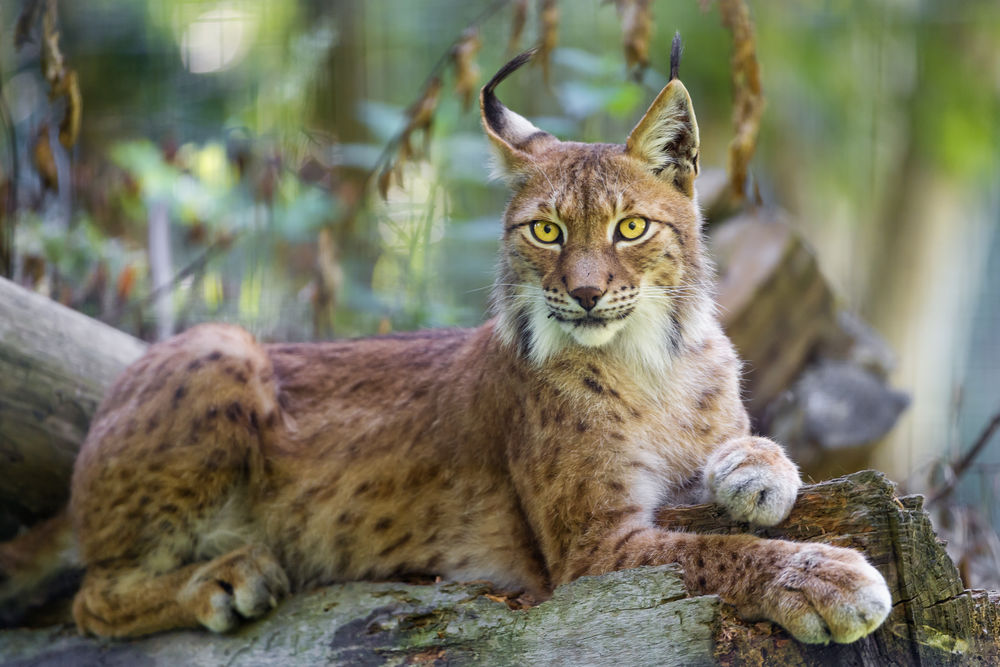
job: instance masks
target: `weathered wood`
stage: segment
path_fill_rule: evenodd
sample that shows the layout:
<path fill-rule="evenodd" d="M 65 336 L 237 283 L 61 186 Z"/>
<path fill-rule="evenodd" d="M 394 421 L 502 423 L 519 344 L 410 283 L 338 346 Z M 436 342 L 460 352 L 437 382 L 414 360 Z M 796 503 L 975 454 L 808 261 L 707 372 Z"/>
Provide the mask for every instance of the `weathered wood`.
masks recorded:
<path fill-rule="evenodd" d="M 103 641 L 77 637 L 69 628 L 0 631 L 0 665 L 347 664 L 371 665 L 416 663 L 490 665 L 554 664 L 691 665 L 951 665 L 1000 664 L 1000 594 L 963 590 L 956 569 L 935 538 L 919 497 L 896 498 L 894 486 L 878 473 L 870 471 L 804 488 L 792 516 L 779 527 L 757 531 L 764 536 L 823 542 L 862 549 L 888 580 L 896 606 L 883 628 L 852 645 L 805 646 L 771 623 L 746 623 L 713 596 L 685 597 L 675 566 L 625 570 L 600 577 L 585 577 L 558 589 L 552 599 L 529 610 L 514 610 L 484 595 L 491 590 L 484 584 L 351 583 L 326 588 L 285 601 L 272 615 L 223 637 L 204 632 L 176 632 L 130 641 Z M 747 527 L 728 520 L 713 504 L 660 511 L 659 519 L 669 525 L 697 532 L 741 532 Z"/>
<path fill-rule="evenodd" d="M 140 341 L 113 328 L 0 278 L 0 465 L 0 506 L 27 522 L 53 513 L 65 502 L 68 492 L 68 481 L 77 450 L 85 435 L 92 415 L 103 394 L 118 373 L 142 354 L 146 346 Z"/>
<path fill-rule="evenodd" d="M 778 527 L 756 531 L 760 536 L 805 541 L 817 541 L 861 550 L 886 579 L 894 599 L 894 609 L 881 629 L 857 643 L 845 646 L 809 647 L 795 642 L 769 624 L 748 625 L 725 619 L 716 654 L 721 664 L 951 665 L 1000 663 L 1000 594 L 964 590 L 959 573 L 934 533 L 921 496 L 895 497 L 895 486 L 879 473 L 867 471 L 803 488 L 791 516 Z M 658 518 L 663 524 L 696 532 L 724 533 L 745 532 L 745 526 L 730 520 L 716 506 L 660 510 Z"/>

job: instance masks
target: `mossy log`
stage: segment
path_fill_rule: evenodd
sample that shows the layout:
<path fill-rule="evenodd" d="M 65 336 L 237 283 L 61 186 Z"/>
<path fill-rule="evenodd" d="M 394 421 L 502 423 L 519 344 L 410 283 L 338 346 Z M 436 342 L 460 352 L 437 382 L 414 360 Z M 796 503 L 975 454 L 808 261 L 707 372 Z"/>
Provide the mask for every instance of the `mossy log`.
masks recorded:
<path fill-rule="evenodd" d="M 551 599 L 530 609 L 511 609 L 483 583 L 417 585 L 391 582 L 342 584 L 321 589 L 286 600 L 269 616 L 222 637 L 203 631 L 173 632 L 131 641 L 105 641 L 79 637 L 70 627 L 0 631 L 0 665 L 226 665 L 353 664 L 585 665 L 594 664 L 649 665 L 941 665 L 1000 664 L 1000 594 L 963 590 L 958 573 L 935 537 L 918 496 L 896 498 L 895 487 L 880 474 L 870 471 L 803 488 L 794 512 L 781 526 L 757 532 L 764 536 L 823 542 L 861 549 L 886 578 L 893 593 L 894 609 L 884 626 L 870 636 L 850 645 L 806 646 L 769 622 L 743 622 L 715 596 L 686 596 L 676 566 L 641 568 L 581 579 L 559 588 Z M 728 520 L 715 505 L 660 510 L 659 519 L 663 524 L 700 532 L 739 532 L 747 527 Z"/>

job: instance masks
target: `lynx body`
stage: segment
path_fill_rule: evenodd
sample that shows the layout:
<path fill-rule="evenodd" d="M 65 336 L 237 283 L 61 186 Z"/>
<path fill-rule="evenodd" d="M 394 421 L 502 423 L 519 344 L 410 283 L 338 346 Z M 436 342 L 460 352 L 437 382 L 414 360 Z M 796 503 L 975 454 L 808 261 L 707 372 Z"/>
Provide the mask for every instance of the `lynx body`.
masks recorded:
<path fill-rule="evenodd" d="M 805 642 L 851 642 L 878 627 L 892 604 L 882 577 L 856 551 L 737 535 L 676 534 L 654 524 L 654 512 L 660 505 L 714 500 L 739 520 L 771 526 L 788 516 L 800 484 L 796 469 L 776 443 L 752 435 L 739 392 L 739 362 L 715 317 L 693 183 L 698 167 L 698 130 L 688 94 L 675 75 L 623 145 L 561 142 L 499 103 L 493 88 L 528 58 L 523 55 L 501 70 L 482 91 L 483 122 L 514 194 L 506 211 L 493 319 L 477 329 L 432 331 L 332 343 L 261 345 L 240 328 L 203 325 L 155 346 L 121 376 L 102 404 L 76 464 L 69 512 L 86 574 L 73 608 L 80 629 L 99 635 L 126 636 L 200 624 L 218 632 L 263 613 L 289 592 L 335 581 L 426 574 L 457 580 L 485 579 L 541 597 L 576 577 L 647 564 L 681 563 L 691 592 L 718 593 L 744 616 L 774 620 Z"/>

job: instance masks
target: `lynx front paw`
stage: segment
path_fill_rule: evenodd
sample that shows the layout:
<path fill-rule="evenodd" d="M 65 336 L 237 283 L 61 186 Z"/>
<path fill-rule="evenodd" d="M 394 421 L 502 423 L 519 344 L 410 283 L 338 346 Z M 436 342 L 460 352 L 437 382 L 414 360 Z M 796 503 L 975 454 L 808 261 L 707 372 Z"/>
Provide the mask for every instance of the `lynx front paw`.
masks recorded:
<path fill-rule="evenodd" d="M 768 615 L 787 630 L 797 639 L 805 643 L 827 644 L 831 640 L 838 643 L 849 643 L 869 634 L 880 626 L 891 610 L 891 595 L 883 578 L 859 553 L 852 550 L 817 544 L 803 545 L 801 549 L 789 556 L 778 576 L 771 583 L 772 588 L 766 593 Z"/>
<path fill-rule="evenodd" d="M 706 465 L 706 483 L 716 502 L 724 507 L 734 519 L 762 526 L 772 526 L 783 520 L 790 512 L 801 484 L 796 467 L 787 457 L 781 447 L 767 439 L 756 437 L 746 437 L 728 442 L 713 453 Z"/>
<path fill-rule="evenodd" d="M 202 625 L 215 632 L 224 632 L 232 629 L 243 619 L 256 618 L 276 606 L 279 599 L 288 594 L 289 582 L 283 569 L 268 549 L 261 546 L 249 546 L 211 561 L 195 572 L 179 595 L 180 603 L 190 609 Z"/>

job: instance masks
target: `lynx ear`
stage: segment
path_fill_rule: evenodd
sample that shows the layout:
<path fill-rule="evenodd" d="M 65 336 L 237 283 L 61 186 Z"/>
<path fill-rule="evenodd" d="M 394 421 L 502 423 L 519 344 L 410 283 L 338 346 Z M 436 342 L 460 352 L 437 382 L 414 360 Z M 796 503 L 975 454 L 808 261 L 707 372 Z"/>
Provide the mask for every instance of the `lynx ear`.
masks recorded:
<path fill-rule="evenodd" d="M 494 76 L 482 89 L 480 97 L 481 112 L 483 125 L 499 159 L 502 176 L 510 180 L 517 180 L 529 170 L 536 154 L 558 140 L 553 136 L 541 130 L 523 117 L 507 108 L 494 94 L 494 90 L 499 83 L 530 60 L 538 49 L 532 49 L 519 55 L 505 65 Z"/>
<path fill-rule="evenodd" d="M 652 172 L 672 182 L 689 197 L 693 196 L 693 183 L 698 172 L 699 132 L 692 104 L 687 91 L 677 76 L 681 48 L 679 33 L 674 39 L 671 54 L 671 79 L 655 100 L 629 136 L 626 143 L 626 152 L 646 162 Z"/>

